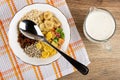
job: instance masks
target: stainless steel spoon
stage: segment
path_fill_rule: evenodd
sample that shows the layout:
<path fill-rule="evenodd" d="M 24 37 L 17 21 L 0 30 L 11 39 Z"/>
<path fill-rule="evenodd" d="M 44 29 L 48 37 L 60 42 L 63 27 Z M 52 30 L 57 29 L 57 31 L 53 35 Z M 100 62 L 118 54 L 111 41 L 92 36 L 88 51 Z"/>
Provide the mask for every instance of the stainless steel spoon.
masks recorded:
<path fill-rule="evenodd" d="M 49 45 L 55 49 L 68 61 L 80 72 L 84 75 L 88 74 L 89 70 L 86 66 L 79 62 L 70 57 L 62 51 L 55 47 L 47 41 L 39 28 L 33 21 L 28 20 L 24 20 L 20 22 L 19 25 L 19 29 L 21 33 L 27 37 L 32 39 L 44 41 L 45 42 Z"/>

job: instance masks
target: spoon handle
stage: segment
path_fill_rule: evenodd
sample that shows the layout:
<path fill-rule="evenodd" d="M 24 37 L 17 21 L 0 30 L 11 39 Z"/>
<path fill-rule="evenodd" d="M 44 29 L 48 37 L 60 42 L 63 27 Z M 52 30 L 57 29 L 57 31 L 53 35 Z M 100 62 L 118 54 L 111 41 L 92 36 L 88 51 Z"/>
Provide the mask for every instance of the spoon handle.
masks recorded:
<path fill-rule="evenodd" d="M 55 47 L 46 40 L 44 40 L 45 42 L 55 49 L 66 59 L 80 72 L 84 75 L 87 75 L 89 71 L 90 70 L 86 67 L 88 66 L 86 66 L 72 58 L 57 48 Z"/>

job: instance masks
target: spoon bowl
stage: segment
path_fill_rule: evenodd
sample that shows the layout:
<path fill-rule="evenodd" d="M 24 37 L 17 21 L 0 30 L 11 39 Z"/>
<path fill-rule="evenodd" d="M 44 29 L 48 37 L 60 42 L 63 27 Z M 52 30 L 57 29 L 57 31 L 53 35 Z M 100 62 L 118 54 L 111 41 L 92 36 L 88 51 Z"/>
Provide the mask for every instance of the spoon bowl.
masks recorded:
<path fill-rule="evenodd" d="M 44 36 L 39 28 L 33 21 L 29 20 L 22 20 L 19 24 L 19 29 L 22 34 L 31 39 L 40 40 L 42 40 L 43 42 Z"/>

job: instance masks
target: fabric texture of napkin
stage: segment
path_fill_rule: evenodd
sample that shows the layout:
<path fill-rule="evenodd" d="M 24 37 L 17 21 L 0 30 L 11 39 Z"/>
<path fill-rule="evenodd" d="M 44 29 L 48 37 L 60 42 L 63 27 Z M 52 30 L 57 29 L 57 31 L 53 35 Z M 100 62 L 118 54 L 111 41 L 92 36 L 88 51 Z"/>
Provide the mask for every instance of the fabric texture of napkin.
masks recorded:
<path fill-rule="evenodd" d="M 66 3 L 65 0 L 0 0 L 0 80 L 54 80 L 71 73 L 77 70 L 67 61 L 62 57 L 61 57 L 56 61 L 48 65 L 44 66 L 33 66 L 25 63 L 19 59 L 14 55 L 14 53 L 10 47 L 8 42 L 8 38 L 7 34 L 9 29 L 9 24 L 16 12 L 18 11 L 25 6 L 28 5 L 35 3 L 47 3 L 56 7 L 65 15 L 69 23 L 71 32 L 71 39 L 67 50 L 66 53 L 73 58 L 86 65 L 88 65 L 90 62 L 85 48 L 80 36 L 78 32 L 72 16 Z"/>

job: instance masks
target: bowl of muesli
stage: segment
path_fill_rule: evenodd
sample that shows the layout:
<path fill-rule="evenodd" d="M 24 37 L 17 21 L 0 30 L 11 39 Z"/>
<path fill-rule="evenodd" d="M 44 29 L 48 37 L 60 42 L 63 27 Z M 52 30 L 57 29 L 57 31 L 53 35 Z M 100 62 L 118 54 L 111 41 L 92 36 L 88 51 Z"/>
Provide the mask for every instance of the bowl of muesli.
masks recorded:
<path fill-rule="evenodd" d="M 9 44 L 15 55 L 23 61 L 30 64 L 35 65 L 44 65 L 49 64 L 58 59 L 61 55 L 54 49 L 48 45 L 44 42 L 39 40 L 35 40 L 28 38 L 22 34 L 19 30 L 18 25 L 21 20 L 30 20 L 36 23 L 39 27 L 41 31 L 45 37 L 51 44 L 65 52 L 69 43 L 70 37 L 70 30 L 69 25 L 66 18 L 61 11 L 54 7 L 48 4 L 33 4 L 28 6 L 27 6 L 23 8 L 15 14 L 15 15 L 12 20 L 10 24 L 10 26 L 8 34 Z"/>

